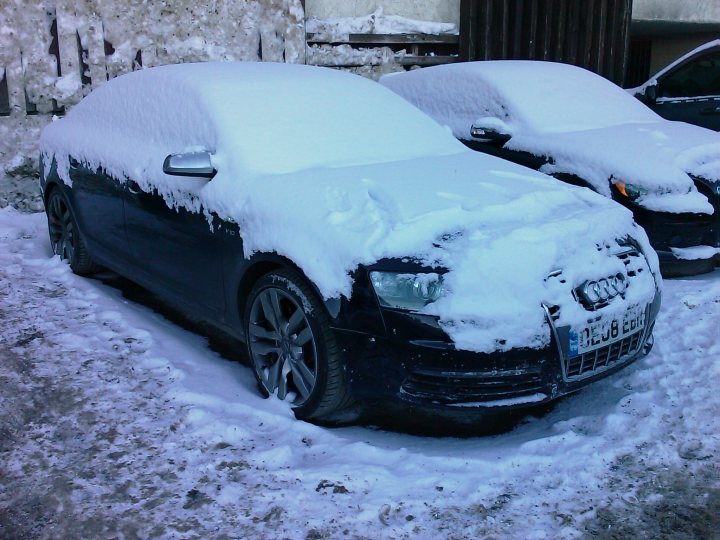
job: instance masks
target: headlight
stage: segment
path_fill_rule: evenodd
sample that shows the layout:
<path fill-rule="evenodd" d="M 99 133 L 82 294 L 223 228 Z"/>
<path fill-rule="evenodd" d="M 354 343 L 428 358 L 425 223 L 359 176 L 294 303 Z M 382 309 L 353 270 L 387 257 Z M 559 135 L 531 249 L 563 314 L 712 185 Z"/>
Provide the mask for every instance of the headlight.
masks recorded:
<path fill-rule="evenodd" d="M 615 186 L 620 193 L 631 201 L 635 201 L 642 196 L 648 194 L 648 190 L 644 188 L 631 183 L 626 183 L 622 181 L 615 181 Z"/>
<path fill-rule="evenodd" d="M 418 311 L 428 304 L 438 300 L 445 292 L 442 276 L 436 273 L 422 273 L 414 274 L 379 271 L 370 271 L 370 277 L 373 287 L 382 306 L 413 311 Z"/>

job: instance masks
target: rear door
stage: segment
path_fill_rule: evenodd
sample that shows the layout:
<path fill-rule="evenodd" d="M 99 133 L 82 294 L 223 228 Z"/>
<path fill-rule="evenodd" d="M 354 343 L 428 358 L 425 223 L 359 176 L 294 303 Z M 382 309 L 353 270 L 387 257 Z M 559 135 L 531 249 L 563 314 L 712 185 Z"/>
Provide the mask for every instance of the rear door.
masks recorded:
<path fill-rule="evenodd" d="M 69 192 L 76 219 L 90 253 L 96 262 L 122 272 L 130 257 L 124 225 L 124 203 L 127 192 L 123 185 L 100 170 L 93 170 L 71 158 L 70 176 L 72 181 L 72 187 Z"/>
<path fill-rule="evenodd" d="M 720 131 L 720 50 L 712 49 L 690 59 L 660 78 L 658 82 L 658 98 L 655 103 L 649 105 L 653 110 L 666 119 L 683 121 L 715 130 Z"/>

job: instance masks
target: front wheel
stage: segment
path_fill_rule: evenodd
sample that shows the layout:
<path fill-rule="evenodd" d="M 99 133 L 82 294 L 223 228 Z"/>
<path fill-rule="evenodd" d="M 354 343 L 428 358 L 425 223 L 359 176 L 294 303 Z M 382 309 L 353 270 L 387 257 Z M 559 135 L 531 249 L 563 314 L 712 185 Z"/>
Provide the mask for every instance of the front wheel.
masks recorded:
<path fill-rule="evenodd" d="M 256 282 L 249 295 L 244 317 L 248 351 L 253 370 L 261 390 L 267 396 L 274 396 L 283 400 L 291 400 L 296 417 L 309 420 L 335 422 L 342 417 L 342 421 L 347 421 L 346 411 L 350 408 L 351 398 L 346 378 L 345 366 L 330 327 L 329 319 L 321 302 L 299 274 L 290 270 L 277 270 L 265 275 Z"/>
<path fill-rule="evenodd" d="M 80 234 L 70 205 L 65 195 L 57 187 L 52 190 L 47 201 L 47 215 L 50 240 L 53 253 L 68 262 L 73 272 L 82 275 L 92 274 L 100 269 L 90 257 Z"/>

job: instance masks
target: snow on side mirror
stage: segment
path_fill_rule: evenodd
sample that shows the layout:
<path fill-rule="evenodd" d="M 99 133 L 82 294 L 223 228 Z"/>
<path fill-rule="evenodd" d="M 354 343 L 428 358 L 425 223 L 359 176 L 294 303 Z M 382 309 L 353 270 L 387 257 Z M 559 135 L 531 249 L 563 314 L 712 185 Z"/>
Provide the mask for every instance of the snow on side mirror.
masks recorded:
<path fill-rule="evenodd" d="M 645 100 L 649 103 L 656 103 L 658 96 L 658 88 L 657 83 L 653 83 L 655 84 L 651 84 L 645 88 L 644 93 Z"/>
<path fill-rule="evenodd" d="M 210 152 L 205 151 L 195 152 L 175 154 L 168 155 L 165 159 L 163 165 L 163 171 L 166 175 L 211 178 L 217 173 L 212 164 Z"/>
<path fill-rule="evenodd" d="M 473 139 L 479 142 L 485 142 L 503 144 L 511 139 L 511 135 L 499 131 L 491 128 L 481 127 L 477 125 L 473 125 L 471 129 L 471 135 Z"/>

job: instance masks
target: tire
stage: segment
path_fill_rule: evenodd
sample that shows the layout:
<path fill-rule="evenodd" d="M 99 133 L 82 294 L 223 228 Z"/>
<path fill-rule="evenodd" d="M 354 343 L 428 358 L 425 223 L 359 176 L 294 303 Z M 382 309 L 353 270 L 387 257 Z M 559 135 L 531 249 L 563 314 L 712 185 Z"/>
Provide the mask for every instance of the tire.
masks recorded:
<path fill-rule="evenodd" d="M 100 268 L 89 256 L 67 197 L 59 188 L 54 188 L 48 197 L 46 209 L 51 246 L 54 254 L 60 256 L 61 260 L 68 261 L 71 269 L 74 273 L 81 275 L 88 275 L 97 272 Z"/>
<path fill-rule="evenodd" d="M 266 397 L 274 395 L 281 399 L 292 399 L 294 413 L 298 419 L 329 423 L 345 423 L 355 419 L 345 365 L 330 327 L 329 318 L 321 302 L 299 273 L 284 269 L 270 272 L 259 279 L 252 288 L 246 302 L 243 318 L 249 359 L 261 391 Z"/>

